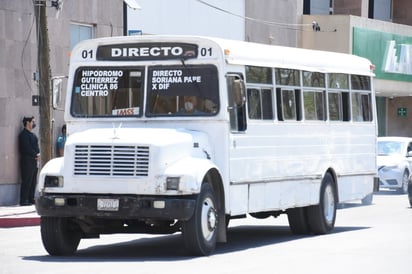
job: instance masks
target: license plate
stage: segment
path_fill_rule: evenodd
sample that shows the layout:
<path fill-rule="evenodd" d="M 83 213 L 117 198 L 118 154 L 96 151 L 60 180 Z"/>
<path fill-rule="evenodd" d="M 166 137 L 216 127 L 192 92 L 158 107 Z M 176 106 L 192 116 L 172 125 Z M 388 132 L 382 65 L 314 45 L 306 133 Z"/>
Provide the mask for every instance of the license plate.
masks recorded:
<path fill-rule="evenodd" d="M 98 199 L 97 202 L 97 210 L 102 211 L 118 211 L 119 209 L 119 200 L 117 199 Z"/>

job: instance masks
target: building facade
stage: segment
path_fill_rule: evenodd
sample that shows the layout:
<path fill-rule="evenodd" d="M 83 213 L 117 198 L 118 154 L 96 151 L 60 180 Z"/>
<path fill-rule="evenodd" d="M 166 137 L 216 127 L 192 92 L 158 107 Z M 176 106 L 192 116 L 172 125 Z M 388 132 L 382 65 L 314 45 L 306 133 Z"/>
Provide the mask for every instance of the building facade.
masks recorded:
<path fill-rule="evenodd" d="M 302 24 L 316 22 L 320 27 L 320 31 L 308 32 L 302 32 L 298 47 L 334 51 L 358 55 L 370 59 L 375 66 L 375 74 L 374 87 L 376 92 L 379 133 L 380 136 L 412 136 L 412 129 L 411 125 L 412 119 L 412 16 L 405 11 L 412 9 L 412 2 L 405 0 L 349 0 L 345 1 L 333 1 L 333 15 L 318 14 L 302 15 Z"/>
<path fill-rule="evenodd" d="M 123 0 L 77 0 L 63 1 L 63 7 L 58 9 L 52 5 L 53 1 L 47 0 L 27 1 L 1 0 L 0 5 L 0 40 L 2 45 L 0 49 L 0 110 L 0 159 L 1 163 L 0 172 L 0 206 L 17 204 L 19 195 L 21 178 L 20 177 L 18 147 L 17 137 L 22 128 L 22 117 L 27 116 L 34 116 L 39 125 L 39 107 L 36 102 L 39 92 L 37 77 L 37 43 L 38 33 L 36 29 L 35 10 L 40 5 L 46 5 L 50 53 L 50 70 L 52 76 L 67 75 L 71 48 L 79 41 L 87 38 L 108 36 L 123 35 Z M 51 130 L 55 141 L 64 122 L 62 111 L 53 111 L 51 115 L 52 123 L 52 129 L 42 129 L 41 125 L 34 130 L 35 134 L 39 137 L 39 130 Z M 53 141 L 50 145 L 55 152 L 55 142 Z"/>

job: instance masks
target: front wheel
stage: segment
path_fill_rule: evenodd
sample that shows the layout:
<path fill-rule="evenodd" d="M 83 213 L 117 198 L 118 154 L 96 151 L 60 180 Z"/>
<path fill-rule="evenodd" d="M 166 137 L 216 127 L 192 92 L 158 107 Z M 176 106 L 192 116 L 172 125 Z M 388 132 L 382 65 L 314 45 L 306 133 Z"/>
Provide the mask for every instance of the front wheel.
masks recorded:
<path fill-rule="evenodd" d="M 203 256 L 211 254 L 214 250 L 216 245 L 217 225 L 218 220 L 215 195 L 213 189 L 209 183 L 204 183 L 201 188 L 201 191 L 198 197 L 193 216 L 187 221 L 182 222 L 182 233 L 185 246 L 193 255 L 198 255 Z"/>
<path fill-rule="evenodd" d="M 81 231 L 77 224 L 71 222 L 69 218 L 49 217 L 41 217 L 41 235 L 43 244 L 46 250 L 50 255 L 55 256 L 66 256 L 73 255 L 77 249 L 81 238 Z"/>
<path fill-rule="evenodd" d="M 327 173 L 322 181 L 320 193 L 320 200 L 318 205 L 310 206 L 307 209 L 308 219 L 308 223 L 311 231 L 316 234 L 325 234 L 333 229 L 336 217 L 336 209 L 337 203 L 336 196 L 336 192 L 333 179 L 331 175 Z"/>
<path fill-rule="evenodd" d="M 408 197 L 410 206 L 412 207 L 412 181 L 409 181 L 408 186 Z"/>
<path fill-rule="evenodd" d="M 405 171 L 402 178 L 402 184 L 400 188 L 399 187 L 398 191 L 400 194 L 404 194 L 408 192 L 409 175 L 408 171 L 405 170 Z"/>

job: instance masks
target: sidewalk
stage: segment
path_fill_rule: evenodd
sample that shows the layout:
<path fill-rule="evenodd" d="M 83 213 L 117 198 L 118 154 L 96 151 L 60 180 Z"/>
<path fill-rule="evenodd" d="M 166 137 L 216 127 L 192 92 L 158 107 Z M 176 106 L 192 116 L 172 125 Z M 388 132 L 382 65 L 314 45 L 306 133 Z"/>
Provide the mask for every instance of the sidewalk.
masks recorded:
<path fill-rule="evenodd" d="M 7 228 L 27 226 L 36 226 L 40 224 L 40 218 L 35 209 L 35 205 L 27 206 L 22 206 L 17 205 L 13 206 L 0 206 L 0 228 Z"/>

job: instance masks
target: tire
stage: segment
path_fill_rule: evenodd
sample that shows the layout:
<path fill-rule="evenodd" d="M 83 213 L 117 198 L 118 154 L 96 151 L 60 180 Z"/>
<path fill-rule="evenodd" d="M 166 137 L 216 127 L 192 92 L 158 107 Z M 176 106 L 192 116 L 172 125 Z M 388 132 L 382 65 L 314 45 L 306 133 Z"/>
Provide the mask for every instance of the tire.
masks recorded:
<path fill-rule="evenodd" d="M 408 183 L 408 196 L 410 207 L 412 207 L 412 181 Z"/>
<path fill-rule="evenodd" d="M 69 218 L 49 217 L 41 217 L 41 234 L 43 245 L 48 253 L 53 256 L 68 256 L 73 255 L 76 251 L 80 241 L 81 237 L 81 231 L 79 227 L 75 224 L 71 222 Z"/>
<path fill-rule="evenodd" d="M 402 185 L 398 190 L 398 191 L 400 194 L 404 194 L 408 193 L 409 174 L 408 171 L 405 170 L 402 178 Z"/>
<path fill-rule="evenodd" d="M 327 233 L 333 229 L 335 224 L 337 203 L 336 192 L 333 179 L 331 175 L 328 172 L 323 179 L 320 191 L 320 201 L 318 205 L 310 206 L 307 209 L 308 222 L 310 231 L 316 234 L 323 234 Z"/>
<path fill-rule="evenodd" d="M 293 208 L 289 209 L 286 211 L 288 218 L 290 228 L 293 234 L 301 234 L 299 235 L 305 234 L 309 234 L 310 230 L 307 219 L 306 208 L 302 207 L 298 208 Z"/>
<path fill-rule="evenodd" d="M 182 223 L 182 233 L 185 246 L 190 253 L 197 256 L 206 256 L 211 254 L 214 250 L 216 246 L 218 214 L 217 205 L 214 192 L 210 184 L 205 182 L 201 187 L 201 191 L 198 197 L 194 213 L 192 217 L 189 220 Z"/>

